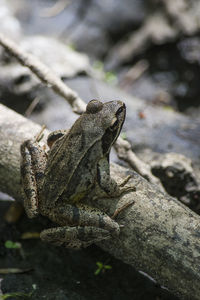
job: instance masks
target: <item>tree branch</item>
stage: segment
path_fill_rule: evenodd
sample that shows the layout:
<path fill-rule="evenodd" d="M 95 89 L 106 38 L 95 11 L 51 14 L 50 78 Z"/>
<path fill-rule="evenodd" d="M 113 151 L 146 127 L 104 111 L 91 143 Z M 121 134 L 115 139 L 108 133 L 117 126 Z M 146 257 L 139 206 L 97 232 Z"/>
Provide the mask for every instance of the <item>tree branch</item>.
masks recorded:
<path fill-rule="evenodd" d="M 182 299 L 200 299 L 200 230 L 199 216 L 174 199 L 163 193 L 154 185 L 149 183 L 144 179 L 132 171 L 123 168 L 117 165 L 111 165 L 112 176 L 118 181 L 122 181 L 127 174 L 132 174 L 131 183 L 135 185 L 137 189 L 136 192 L 131 192 L 118 199 L 98 199 L 95 204 L 100 208 L 105 210 L 111 216 L 115 209 L 132 200 L 136 202 L 131 206 L 119 214 L 116 221 L 120 224 L 124 226 L 119 237 L 97 244 L 102 248 L 118 258 L 153 277 L 161 284 L 168 288 Z M 32 138 L 39 132 L 41 127 L 0 104 L 0 190 L 9 194 L 15 198 L 21 201 L 19 165 L 20 157 L 19 147 L 23 139 Z M 49 132 L 45 131 L 45 135 Z"/>
<path fill-rule="evenodd" d="M 65 98 L 72 107 L 74 112 L 80 114 L 85 111 L 86 105 L 81 98 L 62 81 L 54 72 L 33 55 L 25 52 L 13 41 L 4 36 L 5 35 L 0 34 L 0 45 L 2 46 L 12 55 L 23 65 L 27 67 L 45 84 L 51 87 L 56 93 Z"/>

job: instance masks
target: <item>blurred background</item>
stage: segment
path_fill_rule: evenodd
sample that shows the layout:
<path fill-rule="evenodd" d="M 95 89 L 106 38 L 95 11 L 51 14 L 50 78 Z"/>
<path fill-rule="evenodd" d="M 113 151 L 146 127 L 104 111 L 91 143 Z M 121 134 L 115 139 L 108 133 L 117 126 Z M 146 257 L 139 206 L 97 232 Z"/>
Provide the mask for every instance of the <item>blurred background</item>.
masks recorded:
<path fill-rule="evenodd" d="M 196 0 L 80 0 L 14 0 L 0 0 L 0 31 L 13 40 L 23 49 L 34 54 L 49 67 L 87 102 L 93 98 L 105 100 L 121 99 L 126 102 L 128 109 L 127 118 L 124 130 L 135 151 L 145 162 L 150 163 L 155 153 L 164 153 L 172 151 L 186 155 L 199 165 L 200 119 L 200 86 L 199 82 L 200 68 L 200 1 Z M 40 232 L 46 223 L 30 220 L 24 216 L 19 223 L 10 225 L 3 220 L 3 216 L 10 203 L 1 200 L 0 247 L 0 266 L 5 268 L 12 267 L 31 269 L 31 273 L 19 274 L 8 274 L 0 278 L 0 293 L 22 292 L 34 299 L 138 299 L 166 300 L 177 299 L 164 287 L 159 286 L 148 274 L 139 273 L 123 263 L 115 259 L 95 246 L 76 252 L 47 245 L 38 240 L 21 241 L 20 246 L 25 255 L 18 251 L 5 248 L 4 244 L 6 240 L 19 241 L 24 230 Z M 46 87 L 26 68 L 22 66 L 0 46 L 0 102 L 52 130 L 70 127 L 77 117 L 65 101 Z M 175 195 L 173 182 L 168 189 L 178 199 L 199 211 L 199 203 L 192 193 L 183 189 L 186 183 L 181 181 Z M 197 188 L 197 181 L 193 176 L 193 170 L 186 174 Z M 93 273 L 99 268 L 101 268 L 97 276 Z M 17 299 L 15 295 L 10 299 Z"/>
<path fill-rule="evenodd" d="M 106 81 L 116 85 L 127 92 L 135 96 L 146 100 L 154 104 L 169 106 L 186 114 L 199 115 L 199 94 L 200 88 L 199 84 L 200 42 L 199 32 L 200 22 L 200 1 L 178 0 L 126 0 L 122 1 L 116 0 L 63 0 L 53 1 L 47 0 L 43 1 L 39 0 L 32 1 L 28 0 L 7 1 L 0 0 L 0 15 L 1 27 L 9 36 L 19 40 L 20 36 L 28 36 L 43 35 L 57 38 L 72 49 L 87 54 L 93 69 L 106 72 L 103 76 Z M 55 52 L 50 54 L 56 56 Z"/>

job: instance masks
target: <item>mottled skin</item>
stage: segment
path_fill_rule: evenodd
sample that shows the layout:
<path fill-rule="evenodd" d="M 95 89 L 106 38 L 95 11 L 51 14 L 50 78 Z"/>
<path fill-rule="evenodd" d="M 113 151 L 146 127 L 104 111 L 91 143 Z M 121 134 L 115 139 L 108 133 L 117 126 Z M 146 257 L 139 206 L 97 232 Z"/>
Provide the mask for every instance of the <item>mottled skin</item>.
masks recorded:
<path fill-rule="evenodd" d="M 87 206 L 83 204 L 85 198 L 117 197 L 124 192 L 134 188 L 118 186 L 116 182 L 110 177 L 109 160 L 109 155 L 111 147 L 117 138 L 120 132 L 124 122 L 126 109 L 124 103 L 120 101 L 113 101 L 102 103 L 96 100 L 93 100 L 88 103 L 85 113 L 80 116 L 69 131 L 58 131 L 50 134 L 47 141 L 50 148 L 48 154 L 48 158 L 44 150 L 37 142 L 25 141 L 21 146 L 21 153 L 22 157 L 21 168 L 22 185 L 26 197 L 24 203 L 25 209 L 27 214 L 30 218 L 34 217 L 39 213 L 47 217 L 62 226 L 45 230 L 40 234 L 42 239 L 53 243 L 57 245 L 63 245 L 69 248 L 76 248 L 85 247 L 94 242 L 109 238 L 114 234 L 119 234 L 120 230 L 118 223 L 113 220 L 106 214 L 98 209 Z"/>

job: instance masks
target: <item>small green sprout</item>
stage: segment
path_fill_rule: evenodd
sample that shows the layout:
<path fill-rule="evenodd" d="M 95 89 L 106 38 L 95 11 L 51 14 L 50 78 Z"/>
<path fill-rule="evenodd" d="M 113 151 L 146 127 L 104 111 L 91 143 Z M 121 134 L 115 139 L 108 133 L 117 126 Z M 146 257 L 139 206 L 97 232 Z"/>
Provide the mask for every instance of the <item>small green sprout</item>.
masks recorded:
<path fill-rule="evenodd" d="M 103 273 L 107 270 L 112 269 L 112 266 L 104 264 L 105 263 L 100 262 L 96 262 L 97 267 L 98 267 L 96 271 L 93 273 L 96 275 L 100 275 L 98 274 Z"/>
<path fill-rule="evenodd" d="M 110 71 L 105 72 L 104 67 L 104 66 L 103 62 L 96 60 L 98 61 L 94 61 L 93 66 L 94 69 L 98 71 L 101 75 L 101 78 L 108 83 L 112 84 L 116 84 L 117 82 L 117 77 L 115 73 Z"/>
<path fill-rule="evenodd" d="M 25 259 L 25 254 L 23 249 L 21 243 L 17 242 L 14 242 L 10 240 L 7 240 L 4 245 L 6 245 L 4 246 L 8 249 L 15 249 L 19 250 L 19 252 L 23 259 Z"/>
<path fill-rule="evenodd" d="M 105 75 L 105 80 L 107 83 L 116 84 L 117 82 L 117 78 L 116 74 L 113 74 L 115 73 L 108 71 L 110 72 L 106 72 Z"/>
<path fill-rule="evenodd" d="M 10 240 L 7 240 L 5 243 L 5 247 L 9 249 L 20 249 L 21 248 L 21 244 L 18 242 L 14 242 Z"/>

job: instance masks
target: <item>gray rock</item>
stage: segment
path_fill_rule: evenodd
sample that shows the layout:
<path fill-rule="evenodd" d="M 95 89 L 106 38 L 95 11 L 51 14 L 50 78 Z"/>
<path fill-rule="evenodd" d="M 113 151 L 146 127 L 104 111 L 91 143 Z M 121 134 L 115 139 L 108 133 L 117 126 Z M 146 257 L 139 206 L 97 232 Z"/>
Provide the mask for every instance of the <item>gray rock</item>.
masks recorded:
<path fill-rule="evenodd" d="M 172 196 L 177 198 L 192 209 L 199 213 L 200 211 L 200 182 L 198 182 L 197 177 L 193 168 L 191 159 L 187 158 L 181 154 L 173 153 L 168 153 L 163 155 L 156 155 L 151 163 L 151 169 L 154 175 L 158 177 L 161 181 L 166 191 Z"/>

